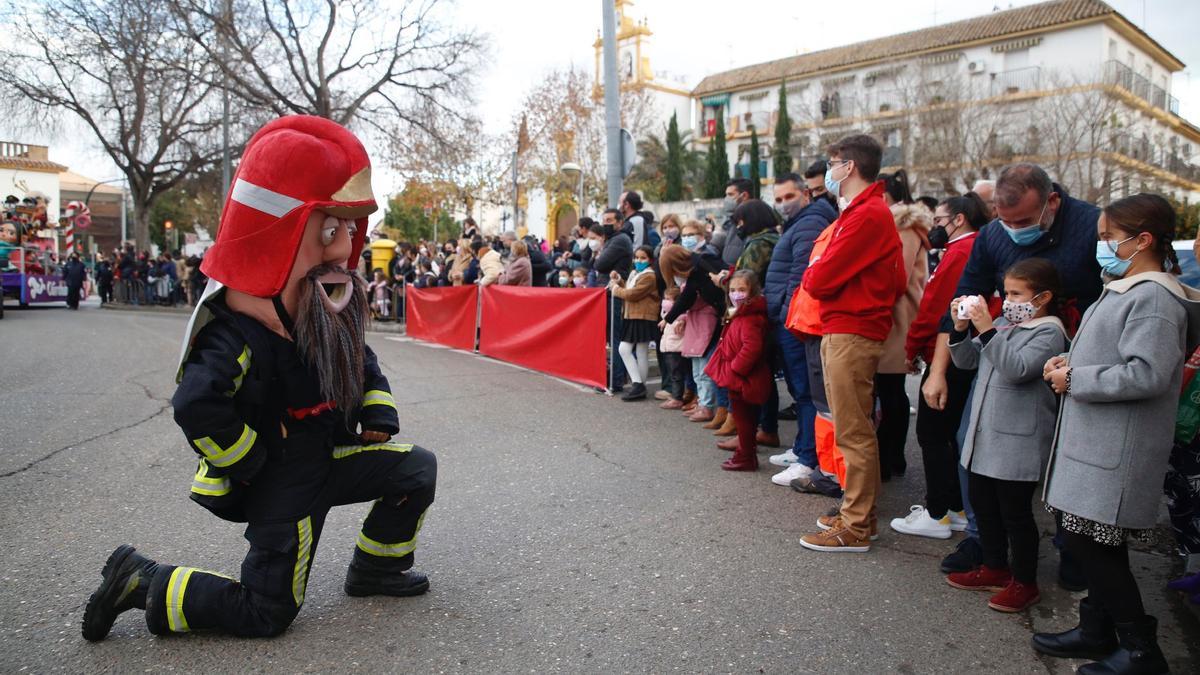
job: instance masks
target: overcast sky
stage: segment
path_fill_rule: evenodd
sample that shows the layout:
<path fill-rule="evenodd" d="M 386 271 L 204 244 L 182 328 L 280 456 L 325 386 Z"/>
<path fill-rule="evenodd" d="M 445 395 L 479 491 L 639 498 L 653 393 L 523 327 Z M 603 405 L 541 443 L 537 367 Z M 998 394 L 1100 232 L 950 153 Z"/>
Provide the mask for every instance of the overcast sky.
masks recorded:
<path fill-rule="evenodd" d="M 740 3 L 700 3 L 693 0 L 639 0 L 627 12 L 634 18 L 647 18 L 654 35 L 649 55 L 654 70 L 675 73 L 690 88 L 708 73 L 977 16 L 1001 8 L 1034 4 L 1028 1 L 998 2 L 991 0 L 856 0 L 852 3 L 803 3 L 792 0 L 762 0 Z M 522 0 L 518 3 L 489 0 L 460 0 L 449 10 L 460 24 L 475 26 L 491 35 L 490 57 L 479 78 L 478 111 L 490 133 L 506 132 L 524 92 L 548 70 L 574 63 L 592 72 L 594 60 L 593 44 L 600 25 L 600 0 Z M 1200 24 L 1200 3 L 1195 0 L 1107 0 L 1114 7 L 1189 66 L 1173 78 L 1172 93 L 1180 99 L 1182 116 L 1200 124 L 1200 44 L 1195 33 Z M 84 134 L 14 138 L 14 131 L 0 124 L 1 139 L 50 144 L 51 158 L 95 179 L 117 177 L 117 169 Z M 398 188 L 391 177 L 380 175 L 374 183 L 379 197 Z M 821 14 L 821 7 L 854 7 L 848 15 Z M 747 13 L 740 16 L 734 8 L 744 8 Z"/>

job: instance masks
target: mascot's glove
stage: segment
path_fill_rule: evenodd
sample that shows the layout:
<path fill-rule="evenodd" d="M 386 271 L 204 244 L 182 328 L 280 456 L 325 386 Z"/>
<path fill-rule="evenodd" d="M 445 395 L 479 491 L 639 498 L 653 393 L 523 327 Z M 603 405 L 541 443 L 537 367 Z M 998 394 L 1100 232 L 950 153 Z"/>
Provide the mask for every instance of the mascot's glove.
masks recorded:
<path fill-rule="evenodd" d="M 364 429 L 360 436 L 361 440 L 363 444 L 380 443 L 386 442 L 390 440 L 391 436 L 389 433 L 382 431 L 373 431 Z"/>

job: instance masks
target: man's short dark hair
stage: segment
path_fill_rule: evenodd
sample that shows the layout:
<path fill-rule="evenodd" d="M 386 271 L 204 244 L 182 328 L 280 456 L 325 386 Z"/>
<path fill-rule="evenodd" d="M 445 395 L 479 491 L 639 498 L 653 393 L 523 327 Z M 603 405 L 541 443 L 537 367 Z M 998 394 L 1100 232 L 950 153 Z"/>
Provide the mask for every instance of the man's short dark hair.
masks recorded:
<path fill-rule="evenodd" d="M 603 214 L 612 214 L 615 216 L 616 220 L 621 221 L 622 215 L 619 209 L 614 208 L 604 209 Z"/>
<path fill-rule="evenodd" d="M 630 190 L 626 193 L 625 200 L 628 205 L 635 211 L 641 210 L 643 206 L 643 201 L 638 192 Z"/>
<path fill-rule="evenodd" d="M 415 251 L 414 245 L 408 242 L 402 242 L 399 244 L 399 248 L 402 254 L 407 254 Z"/>
<path fill-rule="evenodd" d="M 479 250 L 489 247 L 482 238 L 474 238 L 470 244 L 470 248 L 473 254 L 477 254 Z"/>
<path fill-rule="evenodd" d="M 750 180 L 745 178 L 738 178 L 730 180 L 726 185 L 726 188 L 732 186 L 740 193 L 750 194 L 752 190 L 752 184 Z"/>
<path fill-rule="evenodd" d="M 994 194 L 994 201 L 996 205 L 1008 208 L 1016 206 L 1028 191 L 1035 190 L 1041 202 L 1046 202 L 1053 189 L 1052 183 L 1047 173 L 1038 165 L 1031 163 L 1018 163 L 1004 168 L 996 182 Z"/>
<path fill-rule="evenodd" d="M 780 183 L 790 182 L 800 187 L 804 187 L 803 179 L 798 173 L 790 172 L 782 175 L 776 178 L 776 184 L 782 184 Z"/>
<path fill-rule="evenodd" d="M 831 157 L 835 156 L 842 160 L 850 160 L 854 162 L 861 177 L 868 182 L 873 182 L 877 177 L 881 168 L 882 154 L 882 146 L 876 139 L 868 135 L 858 134 L 845 137 L 828 147 L 827 152 Z"/>
<path fill-rule="evenodd" d="M 824 160 L 817 160 L 810 165 L 804 172 L 804 178 L 808 179 L 824 176 L 828 169 L 828 163 Z"/>
<path fill-rule="evenodd" d="M 591 226 L 595 225 L 596 221 L 589 217 L 584 216 L 579 219 L 578 226 L 582 229 L 586 231 L 590 230 Z"/>

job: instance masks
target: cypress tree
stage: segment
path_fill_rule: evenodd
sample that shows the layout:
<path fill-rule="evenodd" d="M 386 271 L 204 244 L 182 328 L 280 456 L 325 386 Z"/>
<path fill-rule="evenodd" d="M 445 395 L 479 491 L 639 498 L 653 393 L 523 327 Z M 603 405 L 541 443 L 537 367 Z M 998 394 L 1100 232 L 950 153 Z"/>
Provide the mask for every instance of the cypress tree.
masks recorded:
<path fill-rule="evenodd" d="M 724 111 L 722 107 L 718 112 L 716 123 L 716 132 L 710 144 L 707 159 L 707 167 L 705 179 L 705 197 L 710 199 L 723 197 L 726 185 L 729 180 L 729 167 L 726 149 L 726 139 L 723 118 Z"/>
<path fill-rule="evenodd" d="M 751 197 L 755 199 L 759 199 L 761 190 L 760 161 L 760 148 L 756 128 L 751 125 L 751 139 L 749 157 L 750 166 L 749 171 L 749 179 L 751 183 Z"/>
<path fill-rule="evenodd" d="M 775 130 L 775 142 L 772 154 L 774 175 L 777 178 L 792 171 L 792 164 L 793 160 L 790 154 L 790 135 L 792 126 L 787 107 L 786 82 L 782 82 L 780 87 L 779 96 L 779 112 Z"/>
<path fill-rule="evenodd" d="M 667 161 L 665 175 L 665 183 L 664 200 L 669 201 L 678 201 L 682 199 L 683 189 L 682 148 L 676 117 L 673 112 L 668 128 L 666 141 L 667 149 Z"/>

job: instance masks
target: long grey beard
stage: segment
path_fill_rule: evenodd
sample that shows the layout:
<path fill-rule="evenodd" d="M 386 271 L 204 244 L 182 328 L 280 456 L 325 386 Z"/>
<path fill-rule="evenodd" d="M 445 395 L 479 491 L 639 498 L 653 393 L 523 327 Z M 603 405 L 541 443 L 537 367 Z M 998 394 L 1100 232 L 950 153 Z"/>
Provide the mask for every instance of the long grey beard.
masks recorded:
<path fill-rule="evenodd" d="M 365 327 L 369 318 L 368 303 L 363 282 L 357 274 L 335 266 L 321 266 L 311 270 L 301 283 L 299 311 L 295 321 L 295 339 L 300 356 L 317 371 L 322 395 L 326 401 L 335 401 L 349 424 L 363 397 L 365 348 Z M 332 271 L 346 273 L 352 279 L 352 294 L 348 305 L 339 313 L 331 313 L 325 305 L 315 279 Z"/>

